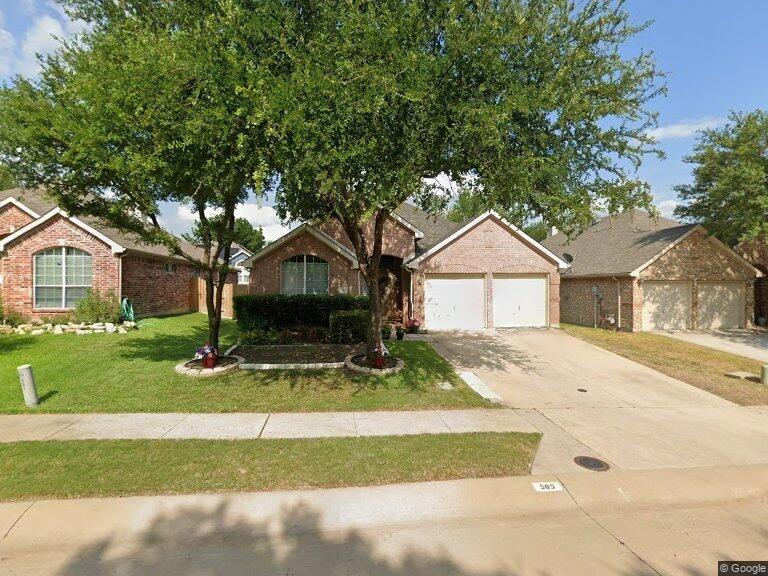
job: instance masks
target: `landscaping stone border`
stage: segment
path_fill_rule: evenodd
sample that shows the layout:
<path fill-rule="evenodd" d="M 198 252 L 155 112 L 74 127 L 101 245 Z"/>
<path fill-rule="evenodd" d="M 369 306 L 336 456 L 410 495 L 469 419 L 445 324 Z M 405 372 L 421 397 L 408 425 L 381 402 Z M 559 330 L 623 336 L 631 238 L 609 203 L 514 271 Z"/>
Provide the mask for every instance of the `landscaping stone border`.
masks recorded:
<path fill-rule="evenodd" d="M 350 355 L 345 358 L 344 365 L 349 370 L 359 373 L 380 376 L 394 374 L 402 370 L 404 366 L 404 361 L 398 357 L 396 360 L 396 364 L 394 367 L 379 369 L 360 366 L 354 363 L 351 359 L 356 355 Z"/>
<path fill-rule="evenodd" d="M 108 322 L 99 322 L 90 324 L 70 322 L 59 324 L 44 323 L 40 321 L 33 321 L 29 323 L 21 324 L 15 327 L 0 324 L 0 335 L 10 335 L 15 334 L 24 335 L 26 334 L 35 336 L 45 334 L 74 334 L 81 335 L 107 333 L 110 334 L 124 334 L 132 330 L 138 329 L 138 325 L 134 322 L 127 321 L 116 324 Z"/>
<path fill-rule="evenodd" d="M 175 372 L 183 375 L 196 378 L 201 377 L 207 377 L 216 376 L 234 371 L 240 368 L 245 359 L 243 357 L 235 355 L 229 355 L 229 357 L 235 357 L 238 361 L 232 364 L 221 366 L 217 366 L 213 368 L 190 368 L 185 365 L 191 360 L 187 360 L 175 366 Z"/>

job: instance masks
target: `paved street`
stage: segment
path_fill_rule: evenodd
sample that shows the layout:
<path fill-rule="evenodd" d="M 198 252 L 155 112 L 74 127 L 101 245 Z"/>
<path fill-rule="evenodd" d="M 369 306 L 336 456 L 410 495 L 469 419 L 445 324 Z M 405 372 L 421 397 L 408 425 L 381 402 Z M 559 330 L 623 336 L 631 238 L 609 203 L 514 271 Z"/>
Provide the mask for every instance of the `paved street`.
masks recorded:
<path fill-rule="evenodd" d="M 170 496 L 10 503 L 0 505 L 0 575 L 73 576 L 105 575 L 142 576 L 157 574 L 251 576 L 294 575 L 438 576 L 587 575 L 715 574 L 718 558 L 764 558 L 768 547 L 768 466 L 617 472 L 472 480 L 300 492 L 218 495 Z M 534 491 L 531 481 L 559 481 L 565 489 L 547 494 Z"/>

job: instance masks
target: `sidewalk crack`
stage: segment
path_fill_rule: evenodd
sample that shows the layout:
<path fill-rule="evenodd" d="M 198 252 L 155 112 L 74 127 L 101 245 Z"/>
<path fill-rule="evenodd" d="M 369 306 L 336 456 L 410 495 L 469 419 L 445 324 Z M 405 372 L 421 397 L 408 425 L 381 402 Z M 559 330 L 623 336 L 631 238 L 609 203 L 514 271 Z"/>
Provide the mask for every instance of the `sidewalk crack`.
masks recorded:
<path fill-rule="evenodd" d="M 2 538 L 2 540 L 5 540 L 18 523 L 31 507 L 35 505 L 38 501 L 34 501 L 28 505 L 22 512 L 5 533 Z"/>
<path fill-rule="evenodd" d="M 257 436 L 257 439 L 260 439 L 269 420 L 271 416 L 271 413 L 268 413 L 266 418 Z"/>
<path fill-rule="evenodd" d="M 168 434 L 177 426 L 189 416 L 189 414 L 183 414 L 182 417 L 167 430 L 161 435 L 159 439 L 163 439 Z"/>
<path fill-rule="evenodd" d="M 581 512 L 610 537 L 616 541 L 621 546 L 631 553 L 639 561 L 650 569 L 655 574 L 661 576 L 662 574 L 648 561 L 641 556 L 622 540 L 620 539 L 582 507 L 580 503 L 576 500 L 565 483 L 561 480 L 557 474 L 552 474 L 560 483 L 568 495 Z"/>

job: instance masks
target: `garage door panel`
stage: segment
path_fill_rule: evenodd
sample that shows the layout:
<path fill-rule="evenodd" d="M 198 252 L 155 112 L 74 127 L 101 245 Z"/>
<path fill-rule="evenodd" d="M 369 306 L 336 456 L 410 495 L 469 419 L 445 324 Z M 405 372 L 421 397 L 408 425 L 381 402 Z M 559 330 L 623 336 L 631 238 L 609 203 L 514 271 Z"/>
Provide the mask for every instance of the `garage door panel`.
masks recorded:
<path fill-rule="evenodd" d="M 477 330 L 485 327 L 485 280 L 483 275 L 427 275 L 425 281 L 425 317 L 427 329 L 450 329 Z"/>
<path fill-rule="evenodd" d="M 699 328 L 706 330 L 712 330 L 724 328 L 738 328 L 744 326 L 744 283 L 723 282 L 721 283 L 700 283 L 698 293 L 699 319 Z"/>
<path fill-rule="evenodd" d="M 493 315 L 494 327 L 543 327 L 547 325 L 547 276 L 514 276 L 494 275 L 493 282 Z"/>
<path fill-rule="evenodd" d="M 685 330 L 690 328 L 691 316 L 691 284 L 687 282 L 668 282 L 646 281 L 643 285 L 643 330 Z"/>

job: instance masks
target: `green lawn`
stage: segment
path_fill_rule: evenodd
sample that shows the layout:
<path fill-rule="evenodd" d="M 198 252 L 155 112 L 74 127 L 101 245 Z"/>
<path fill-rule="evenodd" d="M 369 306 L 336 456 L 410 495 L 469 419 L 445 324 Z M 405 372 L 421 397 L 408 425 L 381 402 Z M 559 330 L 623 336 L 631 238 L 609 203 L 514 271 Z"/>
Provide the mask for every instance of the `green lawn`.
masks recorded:
<path fill-rule="evenodd" d="M 195 348 L 205 341 L 207 332 L 205 314 L 188 315 L 141 320 L 139 330 L 124 335 L 102 334 L 86 335 L 0 336 L 0 413 L 17 413 L 31 411 L 23 405 L 16 369 L 21 364 L 32 364 L 42 402 L 35 412 L 248 412 L 362 410 L 491 407 L 460 380 L 450 366 L 426 342 L 391 342 L 390 351 L 405 360 L 406 368 L 398 374 L 386 377 L 355 375 L 342 370 L 237 372 L 210 379 L 194 379 L 176 374 L 173 369 L 176 364 L 193 356 Z M 221 346 L 223 350 L 236 341 L 235 322 L 224 321 Z M 442 390 L 437 386 L 446 380 L 455 385 L 453 390 Z"/>
<path fill-rule="evenodd" d="M 382 437 L 269 440 L 149 440 L 21 442 L 0 445 L 0 500 L 11 500 L 205 492 L 250 491 L 372 485 L 379 484 L 528 474 L 540 439 L 538 434 L 508 433 L 477 433 Z"/>
<path fill-rule="evenodd" d="M 563 324 L 561 327 L 565 332 L 694 386 L 741 405 L 768 405 L 768 387 L 757 382 L 729 378 L 724 374 L 734 371 L 745 371 L 760 374 L 760 362 L 751 359 L 660 335 L 643 332 L 636 333 L 618 332 L 581 326 Z"/>

